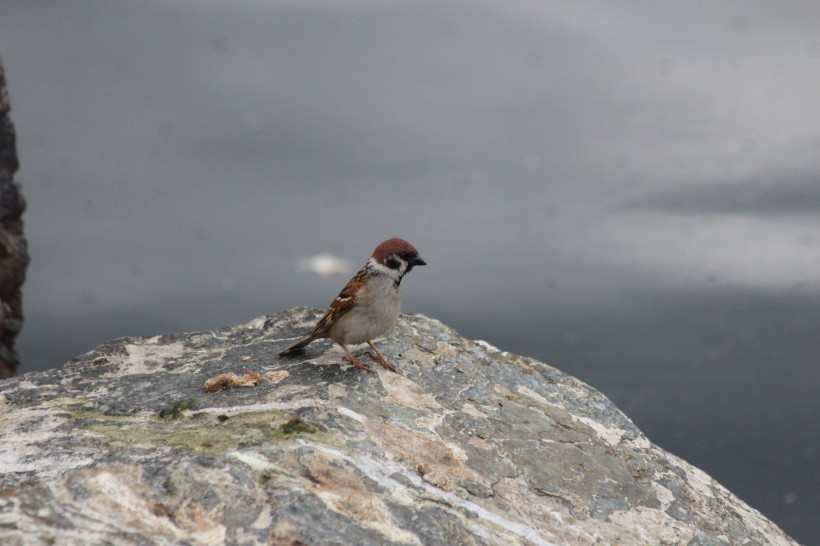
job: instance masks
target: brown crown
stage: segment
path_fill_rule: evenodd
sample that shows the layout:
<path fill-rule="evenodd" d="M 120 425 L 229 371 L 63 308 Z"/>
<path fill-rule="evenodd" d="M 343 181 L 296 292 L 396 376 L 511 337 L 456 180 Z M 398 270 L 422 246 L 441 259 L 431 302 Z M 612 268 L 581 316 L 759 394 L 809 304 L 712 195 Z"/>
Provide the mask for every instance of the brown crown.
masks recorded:
<path fill-rule="evenodd" d="M 418 256 L 418 252 L 411 244 L 400 238 L 391 238 L 379 244 L 374 251 L 372 255 L 379 263 L 384 263 L 384 259 L 391 254 L 398 254 L 409 253 L 415 256 Z"/>

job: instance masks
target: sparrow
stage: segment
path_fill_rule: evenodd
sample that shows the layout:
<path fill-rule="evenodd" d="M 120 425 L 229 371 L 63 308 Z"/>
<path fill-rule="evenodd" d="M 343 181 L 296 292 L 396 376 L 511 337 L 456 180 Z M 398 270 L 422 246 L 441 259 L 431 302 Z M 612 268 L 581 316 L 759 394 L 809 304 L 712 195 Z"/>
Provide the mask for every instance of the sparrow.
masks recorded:
<path fill-rule="evenodd" d="M 280 357 L 286 354 L 303 348 L 316 339 L 329 338 L 341 346 L 346 354 L 345 360 L 364 371 L 372 371 L 369 365 L 356 358 L 347 347 L 351 344 L 367 343 L 375 353 L 367 353 L 370 358 L 395 373 L 395 367 L 387 361 L 372 342 L 374 338 L 386 334 L 394 325 L 399 315 L 401 299 L 399 289 L 401 280 L 413 267 L 427 265 L 416 249 L 409 243 L 399 238 L 391 238 L 379 244 L 365 264 L 341 291 L 315 326 L 291 345 L 279 353 Z"/>

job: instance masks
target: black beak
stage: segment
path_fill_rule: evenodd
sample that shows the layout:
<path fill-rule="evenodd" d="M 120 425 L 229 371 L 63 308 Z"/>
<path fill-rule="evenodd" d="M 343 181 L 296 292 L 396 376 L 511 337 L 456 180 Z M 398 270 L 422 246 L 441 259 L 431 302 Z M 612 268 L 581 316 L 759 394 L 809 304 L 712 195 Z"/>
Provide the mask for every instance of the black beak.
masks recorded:
<path fill-rule="evenodd" d="M 415 256 L 408 261 L 408 264 L 412 266 L 422 266 L 427 265 L 425 261 L 420 257 L 419 256 Z"/>

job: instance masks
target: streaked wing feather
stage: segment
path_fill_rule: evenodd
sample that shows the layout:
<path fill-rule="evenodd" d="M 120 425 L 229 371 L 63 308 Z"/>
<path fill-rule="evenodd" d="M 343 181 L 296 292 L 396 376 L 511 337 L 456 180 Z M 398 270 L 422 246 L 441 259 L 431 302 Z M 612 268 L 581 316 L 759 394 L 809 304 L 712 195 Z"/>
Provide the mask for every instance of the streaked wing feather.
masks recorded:
<path fill-rule="evenodd" d="M 335 322 L 354 307 L 357 299 L 357 294 L 363 286 L 362 272 L 361 272 L 351 279 L 329 306 L 326 312 L 313 329 L 311 333 L 315 335 L 322 333 L 326 333 Z"/>

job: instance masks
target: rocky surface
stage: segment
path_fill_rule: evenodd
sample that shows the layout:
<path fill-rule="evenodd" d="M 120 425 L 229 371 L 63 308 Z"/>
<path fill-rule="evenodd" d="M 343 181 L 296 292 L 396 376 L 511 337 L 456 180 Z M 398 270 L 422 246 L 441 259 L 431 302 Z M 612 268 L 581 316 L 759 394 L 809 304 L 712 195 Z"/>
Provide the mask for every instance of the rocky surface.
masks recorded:
<path fill-rule="evenodd" d="M 403 316 L 381 349 L 400 371 L 369 374 L 341 362 L 342 351 L 328 342 L 314 343 L 303 355 L 281 359 L 274 355 L 319 316 L 318 312 L 301 309 L 210 332 L 115 340 L 73 360 L 64 369 L 30 374 L 0 384 L 0 544 L 409 544 L 413 545 L 552 544 L 794 544 L 781 530 L 698 469 L 655 446 L 604 396 L 577 380 L 541 362 L 500 351 L 486 343 L 466 340 L 439 322 L 422 316 Z"/>
<path fill-rule="evenodd" d="M 14 128 L 9 117 L 10 108 L 3 65 L 0 59 L 0 379 L 9 377 L 15 373 L 18 365 L 18 357 L 14 349 L 14 342 L 23 322 L 21 287 L 25 278 L 25 272 L 29 259 L 21 216 L 26 207 L 20 186 L 12 177 L 19 167 L 16 152 L 16 144 Z"/>

